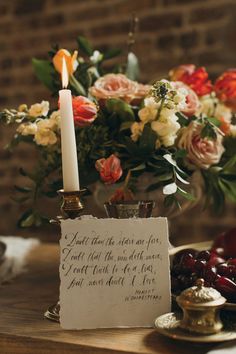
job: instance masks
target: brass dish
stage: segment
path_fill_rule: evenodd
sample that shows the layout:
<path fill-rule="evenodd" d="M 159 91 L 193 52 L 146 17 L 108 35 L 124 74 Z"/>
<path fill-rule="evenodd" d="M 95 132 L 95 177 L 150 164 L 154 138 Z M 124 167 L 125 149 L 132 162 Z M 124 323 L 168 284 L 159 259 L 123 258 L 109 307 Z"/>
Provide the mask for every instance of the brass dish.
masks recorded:
<path fill-rule="evenodd" d="M 182 245 L 184 246 L 175 247 L 169 250 L 170 260 L 171 264 L 172 262 L 173 256 L 178 252 L 185 249 L 190 248 L 197 249 L 195 250 L 201 251 L 206 249 L 210 249 L 212 245 L 212 241 L 206 241 L 204 242 L 194 243 L 188 244 Z M 224 305 L 224 310 L 231 311 L 236 311 L 236 303 L 232 303 L 226 302 Z M 176 299 L 176 295 L 174 294 L 172 294 L 172 298 L 175 300 Z"/>
<path fill-rule="evenodd" d="M 211 334 L 205 335 L 192 333 L 184 330 L 180 328 L 181 315 L 177 313 L 168 313 L 158 317 L 155 321 L 155 325 L 157 332 L 164 335 L 176 340 L 183 340 L 192 342 L 209 343 L 228 341 L 236 339 L 236 325 L 232 323 L 234 322 L 223 320 L 224 325 L 224 329 L 220 332 L 215 334 Z"/>

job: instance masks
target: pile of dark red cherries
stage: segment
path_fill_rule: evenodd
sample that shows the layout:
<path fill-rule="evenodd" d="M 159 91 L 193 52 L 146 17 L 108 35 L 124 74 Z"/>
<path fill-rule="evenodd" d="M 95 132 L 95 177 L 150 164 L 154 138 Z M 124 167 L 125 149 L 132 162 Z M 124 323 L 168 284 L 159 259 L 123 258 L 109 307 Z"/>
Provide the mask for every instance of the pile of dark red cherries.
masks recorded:
<path fill-rule="evenodd" d="M 181 250 L 174 255 L 171 272 L 171 285 L 173 294 L 179 294 L 181 291 L 194 285 L 197 278 L 203 278 L 205 281 L 205 286 L 209 286 L 218 290 L 227 300 L 227 302 L 236 303 L 236 228 L 229 231 L 218 236 L 213 244 L 212 248 L 209 250 L 198 251 L 190 248 Z"/>

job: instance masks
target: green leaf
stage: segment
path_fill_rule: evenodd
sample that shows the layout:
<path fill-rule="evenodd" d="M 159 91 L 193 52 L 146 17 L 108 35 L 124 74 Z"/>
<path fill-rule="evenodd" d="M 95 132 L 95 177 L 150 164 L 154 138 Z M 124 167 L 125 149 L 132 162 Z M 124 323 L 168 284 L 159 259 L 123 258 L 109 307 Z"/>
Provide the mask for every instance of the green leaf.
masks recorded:
<path fill-rule="evenodd" d="M 70 78 L 70 85 L 75 89 L 77 94 L 80 95 L 86 96 L 86 92 L 84 88 L 80 82 L 73 76 L 75 75 L 71 75 Z"/>
<path fill-rule="evenodd" d="M 15 185 L 14 188 L 18 191 L 22 193 L 29 193 L 33 190 L 32 189 L 27 187 L 23 187 Z"/>
<path fill-rule="evenodd" d="M 162 182 L 166 181 L 165 182 L 170 180 L 173 179 L 173 172 L 166 172 L 168 173 L 161 174 L 157 176 L 157 181 Z"/>
<path fill-rule="evenodd" d="M 55 72 L 54 68 L 48 60 L 42 60 L 34 58 L 32 60 L 32 64 L 36 75 L 37 77 L 49 90 L 54 91 L 54 84 L 53 75 Z"/>
<path fill-rule="evenodd" d="M 81 36 L 78 36 L 80 37 L 77 37 L 77 42 L 80 49 L 81 50 L 87 55 L 90 56 L 92 56 L 94 50 L 93 49 L 90 43 L 85 37 Z"/>
<path fill-rule="evenodd" d="M 195 201 L 196 199 L 192 194 L 187 192 L 179 187 L 177 189 L 177 193 L 184 197 L 186 199 L 191 201 Z"/>
<path fill-rule="evenodd" d="M 151 184 L 146 190 L 146 192 L 151 192 L 156 190 L 162 186 L 162 183 L 160 182 L 156 182 L 158 183 Z"/>
<path fill-rule="evenodd" d="M 189 118 L 182 113 L 180 112 L 176 112 L 176 116 L 178 117 L 178 122 L 181 126 L 182 127 L 188 126 L 190 122 Z"/>
<path fill-rule="evenodd" d="M 139 149 L 136 143 L 133 142 L 129 137 L 125 137 L 125 142 L 126 148 L 127 150 L 130 154 L 136 156 L 134 155 L 138 156 L 139 152 Z"/>
<path fill-rule="evenodd" d="M 217 137 L 217 135 L 214 127 L 208 122 L 206 124 L 201 131 L 201 138 L 206 138 L 215 140 Z"/>
<path fill-rule="evenodd" d="M 138 79 L 139 73 L 139 68 L 138 59 L 136 55 L 132 52 L 129 52 L 128 54 L 126 70 L 126 75 L 129 79 L 134 80 L 134 81 Z"/>
<path fill-rule="evenodd" d="M 132 172 L 135 171 L 145 170 L 146 166 L 145 163 L 143 163 L 131 169 Z"/>
<path fill-rule="evenodd" d="M 146 153 L 150 153 L 151 154 L 155 149 L 157 137 L 156 133 L 152 130 L 150 124 L 148 123 L 149 124 L 145 124 L 142 134 L 139 140 L 139 146 L 143 153 L 148 154 Z"/>
<path fill-rule="evenodd" d="M 121 49 L 117 48 L 111 48 L 109 49 L 104 53 L 103 58 L 105 60 L 111 59 L 121 54 Z"/>
<path fill-rule="evenodd" d="M 184 184 L 189 184 L 189 182 L 184 179 L 176 172 L 175 172 L 177 179 Z"/>
<path fill-rule="evenodd" d="M 212 117 L 208 117 L 207 119 L 209 122 L 217 127 L 218 127 L 222 124 L 221 123 L 217 118 Z"/>
<path fill-rule="evenodd" d="M 120 127 L 120 132 L 126 130 L 130 129 L 131 125 L 132 127 L 133 121 L 126 121 L 128 122 L 123 122 Z"/>
<path fill-rule="evenodd" d="M 110 99 L 106 101 L 106 107 L 109 113 L 115 113 L 124 121 L 134 121 L 135 119 L 134 113 L 130 105 L 127 103 L 121 100 L 117 99 Z"/>
<path fill-rule="evenodd" d="M 33 209 L 30 209 L 28 210 L 23 214 L 21 218 L 18 222 L 18 226 L 24 228 L 29 227 L 33 225 L 35 220 L 34 218 L 34 214 L 32 210 Z"/>
<path fill-rule="evenodd" d="M 184 149 L 179 149 L 181 150 L 177 150 L 174 154 L 174 158 L 176 159 L 181 158 L 181 159 L 186 157 L 187 153 L 188 152 Z"/>

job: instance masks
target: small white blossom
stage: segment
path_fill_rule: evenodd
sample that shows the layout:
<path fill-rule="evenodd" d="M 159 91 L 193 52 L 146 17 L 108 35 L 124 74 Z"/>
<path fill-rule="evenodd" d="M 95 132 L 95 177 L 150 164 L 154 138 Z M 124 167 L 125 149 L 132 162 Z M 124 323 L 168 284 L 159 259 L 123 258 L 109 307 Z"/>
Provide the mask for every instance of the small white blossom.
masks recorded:
<path fill-rule="evenodd" d="M 135 143 L 142 134 L 144 127 L 144 123 L 141 122 L 137 123 L 139 122 L 134 122 L 131 127 L 131 138 Z"/>
<path fill-rule="evenodd" d="M 47 101 L 42 101 L 41 103 L 37 103 L 31 106 L 29 110 L 29 115 L 33 117 L 39 117 L 43 116 L 46 117 L 48 113 L 49 109 L 49 102 Z"/>
<path fill-rule="evenodd" d="M 102 60 L 103 56 L 103 55 L 100 51 L 96 50 L 95 50 L 92 55 L 91 57 L 90 55 L 90 61 L 94 64 L 95 64 Z"/>
<path fill-rule="evenodd" d="M 17 132 L 24 136 L 33 135 L 37 132 L 37 125 L 34 123 L 22 123 L 22 125 L 21 123 L 17 129 Z"/>

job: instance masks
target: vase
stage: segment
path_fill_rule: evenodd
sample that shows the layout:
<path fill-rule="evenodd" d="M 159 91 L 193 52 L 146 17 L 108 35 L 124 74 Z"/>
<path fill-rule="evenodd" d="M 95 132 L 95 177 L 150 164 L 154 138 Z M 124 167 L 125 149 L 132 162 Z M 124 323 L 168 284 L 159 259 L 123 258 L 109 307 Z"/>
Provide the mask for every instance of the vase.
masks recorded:
<path fill-rule="evenodd" d="M 153 204 L 152 217 L 161 216 L 166 217 L 170 220 L 180 216 L 185 212 L 195 207 L 203 200 L 204 183 L 202 179 L 201 173 L 199 171 L 195 171 L 191 177 L 189 185 L 185 186 L 185 190 L 192 193 L 195 197 L 195 201 L 189 201 L 179 195 L 179 200 L 181 205 L 181 209 L 176 208 L 174 205 L 168 209 L 164 207 L 164 196 L 161 189 L 155 191 L 149 192 L 145 192 L 148 186 L 153 183 L 153 176 L 149 173 L 145 173 L 138 178 L 137 188 L 138 192 L 134 195 L 136 200 L 145 201 L 155 201 L 155 207 Z M 105 217 L 105 213 L 104 206 L 114 193 L 116 189 L 121 187 L 123 184 L 117 184 L 106 186 L 102 182 L 98 182 L 93 185 L 92 189 L 94 204 L 95 209 L 96 207 L 96 216 L 97 214 L 101 217 Z"/>

